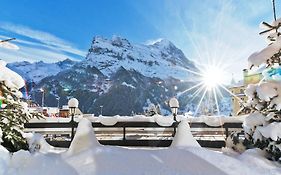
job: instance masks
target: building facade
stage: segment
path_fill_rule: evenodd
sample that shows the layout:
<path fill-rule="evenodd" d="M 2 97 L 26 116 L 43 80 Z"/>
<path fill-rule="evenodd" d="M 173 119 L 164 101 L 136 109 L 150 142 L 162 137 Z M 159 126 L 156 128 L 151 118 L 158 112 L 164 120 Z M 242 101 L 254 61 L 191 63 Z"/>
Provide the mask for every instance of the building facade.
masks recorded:
<path fill-rule="evenodd" d="M 243 81 L 237 82 L 239 83 L 235 83 L 228 89 L 231 91 L 232 95 L 231 104 L 232 102 L 232 113 L 230 113 L 234 116 L 239 114 L 238 113 L 241 109 L 243 106 L 244 103 L 245 105 L 248 99 L 246 95 L 245 94 L 245 90 L 249 84 L 255 84 L 259 83 L 262 79 L 263 78 L 262 73 L 262 71 L 260 70 L 254 73 L 249 73 L 247 69 L 244 69 L 243 72 Z M 240 115 L 243 114 L 242 112 Z"/>

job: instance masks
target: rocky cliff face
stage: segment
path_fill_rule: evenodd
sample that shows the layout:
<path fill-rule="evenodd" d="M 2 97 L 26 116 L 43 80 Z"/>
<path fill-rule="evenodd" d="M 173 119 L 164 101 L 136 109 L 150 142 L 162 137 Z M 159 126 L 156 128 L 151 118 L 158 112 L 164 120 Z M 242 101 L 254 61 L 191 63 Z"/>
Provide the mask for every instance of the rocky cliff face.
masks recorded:
<path fill-rule="evenodd" d="M 196 70 L 195 66 L 191 61 L 186 58 L 182 51 L 175 46 L 169 41 L 164 39 L 151 45 L 131 44 L 128 40 L 114 36 L 111 40 L 98 37 L 94 38 L 90 49 L 85 61 L 83 61 L 83 64 L 94 66 L 98 68 L 104 75 L 109 76 L 117 71 L 121 66 L 128 70 L 135 70 L 143 75 L 147 77 L 155 77 L 163 79 L 175 78 L 181 80 L 185 80 L 195 76 L 187 70 Z"/>

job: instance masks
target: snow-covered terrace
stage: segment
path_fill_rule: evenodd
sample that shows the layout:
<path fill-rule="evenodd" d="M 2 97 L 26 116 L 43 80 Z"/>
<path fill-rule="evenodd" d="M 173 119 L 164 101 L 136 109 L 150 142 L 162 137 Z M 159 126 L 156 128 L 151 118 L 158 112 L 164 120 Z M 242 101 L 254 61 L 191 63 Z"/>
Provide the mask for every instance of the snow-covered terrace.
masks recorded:
<path fill-rule="evenodd" d="M 75 118 L 75 128 L 78 122 L 83 118 L 87 118 L 92 124 L 93 129 L 97 138 L 102 144 L 111 145 L 136 146 L 169 146 L 171 143 L 175 134 L 179 123 L 174 121 L 173 116 L 162 116 L 158 115 L 150 117 L 139 115 L 131 117 L 127 116 L 101 116 L 97 117 L 92 115 L 80 115 Z M 190 117 L 179 115 L 176 121 L 187 120 L 191 127 L 191 132 L 201 145 L 206 147 L 219 148 L 224 146 L 226 138 L 230 132 L 234 131 L 241 130 L 244 117 L 221 117 L 215 116 Z M 26 127 L 25 132 L 36 132 L 45 135 L 48 141 L 54 145 L 66 147 L 70 145 L 69 137 L 71 130 L 70 118 L 45 118 L 40 120 L 36 119 L 31 120 L 30 123 L 25 125 Z"/>

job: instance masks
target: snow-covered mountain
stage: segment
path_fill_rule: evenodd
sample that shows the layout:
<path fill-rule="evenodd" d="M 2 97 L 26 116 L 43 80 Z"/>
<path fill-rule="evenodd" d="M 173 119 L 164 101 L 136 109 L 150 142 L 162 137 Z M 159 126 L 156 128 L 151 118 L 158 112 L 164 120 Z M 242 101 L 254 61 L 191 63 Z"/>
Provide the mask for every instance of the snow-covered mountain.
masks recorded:
<path fill-rule="evenodd" d="M 34 63 L 22 62 L 9 64 L 9 67 L 19 73 L 29 81 L 35 82 L 35 87 L 33 83 L 27 86 L 28 91 L 32 90 L 28 94 L 40 104 L 41 102 L 42 93 L 37 90 L 43 87 L 45 90 L 45 104 L 48 106 L 57 106 L 57 100 L 60 96 L 60 105 L 67 104 L 68 98 L 75 97 L 80 101 L 80 109 L 86 113 L 91 113 L 100 114 L 100 106 L 103 106 L 103 115 L 130 115 L 133 113 L 142 113 L 153 104 L 157 105 L 161 108 L 162 114 L 166 114 L 169 109 L 167 101 L 172 97 L 195 85 L 198 78 L 189 71 L 198 71 L 193 62 L 186 58 L 182 51 L 170 42 L 164 39 L 157 42 L 151 45 L 137 44 L 132 44 L 126 39 L 114 36 L 112 39 L 108 39 L 100 37 L 94 37 L 87 56 L 84 61 L 74 62 L 70 60 L 54 63 L 48 63 L 40 62 Z M 195 111 L 200 97 L 193 97 L 193 90 L 179 97 L 180 104 L 182 111 Z"/>
<path fill-rule="evenodd" d="M 50 76 L 55 75 L 60 72 L 67 69 L 71 68 L 76 62 L 69 59 L 68 59 L 54 63 L 46 63 L 42 61 L 31 63 L 27 61 L 18 62 L 10 63 L 6 66 L 18 73 L 28 81 L 38 83 L 44 78 Z"/>
<path fill-rule="evenodd" d="M 193 63 L 185 57 L 184 53 L 168 40 L 163 39 L 151 45 L 132 44 L 126 39 L 117 36 L 113 36 L 111 40 L 100 37 L 95 37 L 93 40 L 92 45 L 87 56 L 85 61 L 83 61 L 83 64 L 97 67 L 104 75 L 109 76 L 117 71 L 121 66 L 128 70 L 135 70 L 145 76 L 150 77 L 157 77 L 163 79 L 173 78 L 181 80 L 186 80 L 194 77 L 194 74 L 191 74 L 189 70 L 196 70 L 196 69 Z"/>

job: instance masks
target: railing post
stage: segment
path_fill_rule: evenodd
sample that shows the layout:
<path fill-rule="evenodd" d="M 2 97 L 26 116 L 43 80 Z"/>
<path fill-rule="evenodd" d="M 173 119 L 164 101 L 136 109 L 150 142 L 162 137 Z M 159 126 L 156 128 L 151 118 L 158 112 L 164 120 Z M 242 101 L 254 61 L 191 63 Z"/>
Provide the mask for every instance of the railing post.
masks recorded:
<path fill-rule="evenodd" d="M 123 140 L 126 140 L 126 128 L 127 127 L 123 126 Z"/>
<path fill-rule="evenodd" d="M 74 119 L 74 113 L 72 113 L 71 118 L 71 143 L 74 137 L 74 122 L 75 124 Z"/>
<path fill-rule="evenodd" d="M 225 127 L 225 131 L 226 139 L 229 135 L 229 132 L 228 127 Z"/>
<path fill-rule="evenodd" d="M 174 137 L 176 133 L 176 126 L 173 127 L 173 132 L 172 137 Z"/>

